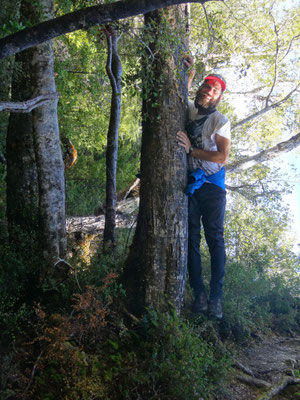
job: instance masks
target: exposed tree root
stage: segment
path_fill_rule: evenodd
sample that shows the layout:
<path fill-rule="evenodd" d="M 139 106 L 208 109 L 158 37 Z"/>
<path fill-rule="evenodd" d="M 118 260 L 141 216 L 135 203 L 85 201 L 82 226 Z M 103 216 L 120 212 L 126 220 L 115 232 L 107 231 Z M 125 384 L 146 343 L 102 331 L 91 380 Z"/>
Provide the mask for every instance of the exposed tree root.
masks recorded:
<path fill-rule="evenodd" d="M 255 377 L 255 376 L 251 369 L 245 366 L 241 363 L 239 361 L 235 361 L 235 364 L 234 362 L 233 366 L 242 371 L 248 375 L 251 375 L 249 376 Z"/>
<path fill-rule="evenodd" d="M 295 384 L 300 384 L 300 379 L 291 377 L 286 379 L 278 385 L 274 387 L 271 388 L 268 392 L 258 399 L 259 400 L 269 400 L 273 399 L 276 395 L 283 391 L 287 386 Z"/>
<path fill-rule="evenodd" d="M 271 386 L 271 384 L 269 382 L 253 377 L 241 375 L 236 377 L 239 381 L 248 385 L 254 386 L 258 388 L 270 388 Z"/>

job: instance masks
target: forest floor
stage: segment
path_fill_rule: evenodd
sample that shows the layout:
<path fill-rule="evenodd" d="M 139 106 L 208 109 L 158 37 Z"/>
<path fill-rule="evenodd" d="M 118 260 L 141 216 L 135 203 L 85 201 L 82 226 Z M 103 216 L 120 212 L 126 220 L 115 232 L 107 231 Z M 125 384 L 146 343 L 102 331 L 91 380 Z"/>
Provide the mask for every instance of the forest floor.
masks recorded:
<path fill-rule="evenodd" d="M 232 353 L 233 367 L 225 386 L 215 400 L 300 400 L 300 333 L 290 333 L 289 337 L 283 337 L 274 333 L 258 337 L 247 344 L 229 343 L 220 339 L 217 331 L 210 322 L 206 321 L 199 326 L 199 330 L 214 332 L 216 346 L 220 346 L 227 352 Z M 87 248 L 90 249 L 90 241 L 95 242 L 99 241 L 104 229 L 104 215 L 83 217 L 70 217 L 67 221 L 67 230 L 72 242 L 81 242 L 88 243 Z M 133 228 L 137 219 L 138 198 L 133 198 L 119 203 L 116 218 L 118 228 Z"/>
<path fill-rule="evenodd" d="M 234 371 L 228 383 L 224 389 L 224 395 L 217 400 L 295 400 L 300 399 L 300 336 L 290 337 L 282 337 L 273 335 L 259 340 L 257 343 L 252 343 L 243 349 L 241 348 L 235 349 L 236 353 L 234 367 Z"/>

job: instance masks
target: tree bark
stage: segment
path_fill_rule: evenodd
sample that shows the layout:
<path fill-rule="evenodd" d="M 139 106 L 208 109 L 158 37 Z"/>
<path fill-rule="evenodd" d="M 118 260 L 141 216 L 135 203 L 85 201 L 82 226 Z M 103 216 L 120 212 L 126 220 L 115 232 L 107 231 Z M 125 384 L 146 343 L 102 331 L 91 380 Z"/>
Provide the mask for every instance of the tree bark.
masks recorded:
<path fill-rule="evenodd" d="M 97 25 L 107 24 L 111 22 L 149 12 L 158 9 L 187 2 L 184 0 L 138 0 L 124 0 L 108 4 L 103 4 L 79 10 L 54 19 L 39 24 L 31 28 L 28 28 L 6 37 L 0 40 L 0 59 L 19 52 L 28 48 L 50 40 L 61 35 L 81 29 L 86 29 L 92 26 Z M 223 1 L 221 0 L 192 0 L 188 1 L 203 4 L 210 1 Z"/>
<path fill-rule="evenodd" d="M 12 113 L 9 118 L 9 123 L 6 142 L 7 174 L 6 180 L 7 186 L 7 216 L 10 241 L 14 243 L 16 250 L 23 253 L 23 247 L 27 248 L 27 255 L 30 259 L 29 243 L 34 241 L 34 233 L 37 228 L 38 205 L 37 172 L 35 162 L 35 158 L 33 138 L 32 113 L 24 114 L 18 114 Z M 12 99 L 15 101 L 32 96 L 32 88 L 33 80 L 31 64 L 34 50 L 30 49 L 16 55 L 16 69 L 13 76 L 12 91 Z M 26 16 L 22 7 L 22 18 Z"/>
<path fill-rule="evenodd" d="M 41 274 L 41 280 L 53 273 L 53 269 L 56 262 L 65 257 L 66 249 L 65 214 L 65 197 L 64 174 L 64 166 L 60 142 L 57 112 L 57 98 L 33 110 L 33 127 L 36 162 L 38 174 L 39 200 L 39 208 L 40 244 L 43 262 Z M 56 92 L 54 77 L 54 62 L 53 51 L 51 42 L 47 42 L 35 48 L 32 66 L 33 72 L 35 79 L 34 96 L 38 96 Z M 51 18 L 53 12 L 52 7 L 52 0 L 40 0 L 41 9 L 45 18 Z"/>
<path fill-rule="evenodd" d="M 11 57 L 0 61 L 0 98 L 4 101 L 8 101 L 10 96 L 11 83 L 13 71 L 14 63 L 14 57 Z M 20 0 L 4 0 L 1 5 L 0 22 L 0 26 L 2 26 L 8 22 L 12 20 L 17 21 L 19 20 L 20 6 Z M 8 122 L 9 114 L 0 114 L 0 151 L 2 155 L 3 162 L 5 161 L 5 157 L 2 153 L 2 150 L 5 154 L 5 140 L 8 126 Z"/>
<path fill-rule="evenodd" d="M 107 39 L 107 44 L 108 52 L 106 68 L 112 88 L 111 103 L 109 127 L 107 137 L 106 164 L 106 199 L 105 218 L 104 239 L 104 243 L 115 243 L 116 214 L 116 204 L 117 200 L 116 187 L 117 159 L 118 151 L 118 146 L 119 128 L 121 108 L 122 72 L 122 66 L 117 47 L 119 38 L 118 34 L 113 28 L 109 27 L 105 31 Z"/>
<path fill-rule="evenodd" d="M 175 32 L 175 28 L 182 28 L 178 21 L 184 22 L 186 15 L 186 6 L 177 6 L 167 10 L 150 13 L 145 16 L 145 24 L 153 38 L 149 46 L 155 58 L 146 60 L 144 65 L 145 75 L 144 81 L 143 124 L 141 159 L 141 177 L 140 204 L 136 230 L 129 256 L 126 263 L 123 276 L 123 283 L 127 291 L 130 302 L 129 307 L 133 313 L 140 314 L 146 307 L 153 306 L 157 309 L 164 310 L 168 302 L 172 303 L 179 313 L 182 305 L 185 283 L 187 252 L 187 201 L 184 191 L 186 184 L 186 155 L 184 151 L 177 143 L 175 136 L 177 131 L 184 128 L 187 108 L 187 81 L 183 63 L 183 52 L 187 51 L 187 35 L 185 31 L 185 27 L 176 33 L 182 42 L 171 48 L 163 49 L 159 46 L 163 39 L 166 47 L 168 38 L 159 37 L 163 24 L 175 25 L 170 30 L 170 39 Z"/>
<path fill-rule="evenodd" d="M 37 174 L 35 163 L 35 157 L 33 140 L 32 113 L 24 115 L 16 114 L 10 114 L 6 140 L 6 151 L 7 165 L 6 186 L 7 204 L 6 208 L 8 224 L 8 229 L 10 241 L 14 244 L 16 252 L 24 258 L 31 258 L 32 253 L 30 249 L 34 241 L 37 225 L 38 205 Z M 32 89 L 33 79 L 31 63 L 33 56 L 33 48 L 17 54 L 15 58 L 15 68 L 13 76 L 11 95 L 13 101 L 18 101 L 32 96 Z M 20 21 L 23 22 L 31 17 L 25 4 L 23 2 L 20 12 Z M 21 6 L 18 2 L 17 6 Z"/>

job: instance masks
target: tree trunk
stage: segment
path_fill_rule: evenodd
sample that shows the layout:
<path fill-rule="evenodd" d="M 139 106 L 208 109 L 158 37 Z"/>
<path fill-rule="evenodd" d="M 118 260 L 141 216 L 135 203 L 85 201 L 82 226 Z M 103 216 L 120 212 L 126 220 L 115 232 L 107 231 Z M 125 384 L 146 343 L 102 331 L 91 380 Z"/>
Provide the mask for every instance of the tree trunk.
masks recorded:
<path fill-rule="evenodd" d="M 184 128 L 187 108 L 187 81 L 183 63 L 183 52 L 187 51 L 186 26 L 183 27 L 187 11 L 187 6 L 177 6 L 164 11 L 156 11 L 145 16 L 145 24 L 149 29 L 153 39 L 149 45 L 152 54 L 145 63 L 143 115 L 143 127 L 141 157 L 141 175 L 140 206 L 135 234 L 123 275 L 123 281 L 130 302 L 129 306 L 132 312 L 139 314 L 148 306 L 153 306 L 157 309 L 164 310 L 168 302 L 172 303 L 179 313 L 182 304 L 185 285 L 187 254 L 187 201 L 184 191 L 186 184 L 186 155 L 175 139 L 176 132 Z M 162 38 L 160 32 L 166 32 L 166 24 L 169 30 Z M 179 45 L 174 35 L 181 40 Z M 174 45 L 169 45 L 174 37 Z"/>
<path fill-rule="evenodd" d="M 16 252 L 21 254 L 25 258 L 31 258 L 31 246 L 34 241 L 34 233 L 37 227 L 38 204 L 37 201 L 37 173 L 35 163 L 35 159 L 32 129 L 32 114 L 17 114 L 11 113 L 9 119 L 6 143 L 7 173 L 6 179 L 7 185 L 7 216 L 10 241 L 14 244 Z M 18 54 L 15 59 L 15 70 L 13 76 L 11 97 L 13 101 L 19 101 L 32 97 L 32 88 L 33 80 L 31 64 L 34 50 L 30 49 Z M 28 11 L 26 6 L 22 4 L 20 20 L 23 22 L 28 19 Z"/>
<path fill-rule="evenodd" d="M 38 175 L 39 199 L 39 218 L 40 246 L 42 253 L 43 264 L 41 274 L 41 279 L 52 274 L 55 263 L 60 259 L 65 258 L 66 248 L 65 212 L 64 166 L 60 142 L 57 112 L 57 98 L 46 104 L 34 109 L 32 113 L 33 115 L 33 128 L 36 160 Z M 38 96 L 56 92 L 54 77 L 54 62 L 53 51 L 51 42 L 46 42 L 35 48 L 32 65 L 33 73 L 35 78 L 33 95 Z M 41 8 L 45 18 L 50 19 L 53 15 L 52 5 L 52 0 L 40 0 Z"/>
<path fill-rule="evenodd" d="M 10 235 L 16 245 L 22 244 L 25 239 L 32 243 L 36 240 L 32 233 L 38 229 L 38 243 L 41 252 L 40 256 L 41 274 L 42 279 L 51 274 L 54 266 L 57 261 L 65 256 L 66 246 L 65 221 L 64 167 L 60 143 L 57 115 L 57 95 L 54 99 L 26 114 L 11 114 L 7 142 L 7 212 Z M 13 92 L 13 100 L 19 101 L 55 92 L 52 44 L 48 42 L 42 45 L 20 53 L 16 59 L 18 66 L 14 81 Z M 23 0 L 21 9 L 22 19 L 35 22 L 41 18 L 49 18 L 51 14 L 52 0 L 40 0 L 40 7 L 34 6 L 30 0 Z"/>
<path fill-rule="evenodd" d="M 0 100 L 5 101 L 9 101 L 9 96 L 13 71 L 14 61 L 14 56 L 0 61 Z M 19 21 L 20 1 L 22 0 L 6 0 L 1 3 L 0 24 L 1 27 L 9 21 Z M 6 153 L 5 146 L 5 141 L 8 125 L 9 113 L 0 113 L 0 162 L 6 165 L 6 156 L 3 155 Z"/>
<path fill-rule="evenodd" d="M 108 54 L 106 68 L 110 81 L 112 89 L 109 127 L 107 137 L 106 166 L 106 201 L 105 218 L 104 239 L 104 243 L 115 243 L 116 213 L 116 203 L 117 199 L 116 190 L 116 181 L 117 165 L 118 145 L 119 129 L 121 106 L 121 92 L 122 88 L 121 84 L 122 74 L 122 66 L 117 47 L 119 37 L 113 28 L 107 28 L 106 31 Z"/>

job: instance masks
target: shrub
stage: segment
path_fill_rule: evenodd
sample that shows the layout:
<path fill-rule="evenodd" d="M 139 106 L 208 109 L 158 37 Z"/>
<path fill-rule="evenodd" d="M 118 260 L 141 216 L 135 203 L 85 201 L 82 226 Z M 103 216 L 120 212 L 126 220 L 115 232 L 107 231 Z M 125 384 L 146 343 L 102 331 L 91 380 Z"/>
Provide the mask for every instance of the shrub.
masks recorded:
<path fill-rule="evenodd" d="M 175 313 L 167 313 L 161 314 L 150 309 L 141 322 L 126 340 L 119 343 L 112 343 L 113 351 L 111 355 L 112 364 L 108 367 L 106 376 L 117 389 L 111 395 L 110 399 L 169 399 L 177 400 L 206 398 L 213 393 L 224 378 L 228 367 L 228 358 L 210 344 L 206 342 L 199 336 L 195 327 L 189 323 L 178 318 Z"/>

